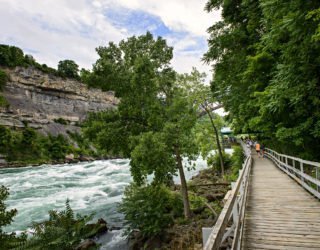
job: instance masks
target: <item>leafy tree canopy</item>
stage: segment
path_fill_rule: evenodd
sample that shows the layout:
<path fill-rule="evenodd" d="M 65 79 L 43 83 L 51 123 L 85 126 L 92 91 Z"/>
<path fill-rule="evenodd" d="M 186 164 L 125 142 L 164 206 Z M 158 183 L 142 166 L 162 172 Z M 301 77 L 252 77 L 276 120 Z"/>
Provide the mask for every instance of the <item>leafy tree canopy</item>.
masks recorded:
<path fill-rule="evenodd" d="M 120 211 L 124 213 L 126 222 L 128 226 L 127 233 L 130 233 L 132 230 L 139 229 L 144 236 L 151 236 L 161 234 L 163 230 L 173 224 L 174 218 L 182 216 L 183 206 L 180 195 L 171 191 L 163 185 L 157 186 L 153 185 L 139 186 L 132 184 L 126 188 L 123 201 L 120 205 Z"/>
<path fill-rule="evenodd" d="M 320 132 L 320 112 L 319 71 L 320 54 L 319 31 L 319 14 L 320 2 L 316 0 L 305 1 L 301 0 L 288 1 L 284 0 L 268 0 L 264 1 L 252 0 L 227 1 L 219 0 L 209 0 L 206 6 L 207 12 L 216 9 L 222 9 L 223 20 L 215 24 L 208 29 L 210 35 L 208 52 L 204 55 L 204 61 L 213 63 L 215 73 L 211 86 L 214 96 L 224 104 L 224 108 L 229 112 L 229 117 L 238 132 L 245 132 L 256 131 L 263 132 L 267 144 L 283 152 L 315 160 L 320 160 L 320 146 L 315 142 L 319 140 Z"/>
<path fill-rule="evenodd" d="M 72 60 L 62 60 L 64 61 L 59 61 L 58 65 L 58 69 L 57 71 L 60 76 L 64 77 L 75 78 L 79 78 L 79 66 Z"/>
<path fill-rule="evenodd" d="M 100 57 L 94 67 L 93 71 L 88 79 L 95 79 L 94 84 L 103 88 L 114 90 L 116 95 L 120 97 L 121 101 L 117 110 L 93 115 L 88 119 L 84 133 L 102 147 L 109 151 L 131 158 L 131 174 L 138 185 L 144 185 L 147 175 L 154 174 L 154 184 L 167 183 L 177 171 L 179 171 L 183 187 L 182 190 L 186 216 L 190 217 L 190 211 L 185 177 L 183 172 L 182 157 L 186 156 L 192 159 L 197 152 L 193 137 L 192 129 L 195 125 L 196 115 L 193 105 L 184 95 L 182 90 L 176 83 L 176 74 L 169 65 L 172 57 L 172 48 L 168 47 L 162 38 L 153 39 L 151 33 L 137 37 L 132 37 L 122 41 L 117 45 L 110 43 L 108 47 L 99 47 L 97 50 Z"/>

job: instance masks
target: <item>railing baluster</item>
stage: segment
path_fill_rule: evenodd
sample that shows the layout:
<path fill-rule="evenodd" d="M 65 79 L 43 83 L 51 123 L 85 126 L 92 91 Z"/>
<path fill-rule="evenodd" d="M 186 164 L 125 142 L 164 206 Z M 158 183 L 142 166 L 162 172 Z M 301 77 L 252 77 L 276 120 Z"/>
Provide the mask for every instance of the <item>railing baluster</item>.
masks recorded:
<path fill-rule="evenodd" d="M 318 172 L 318 169 L 320 168 L 316 167 L 316 179 L 319 180 L 318 174 L 319 176 Z M 319 192 L 319 186 L 317 183 L 317 192 Z"/>
<path fill-rule="evenodd" d="M 302 175 L 304 172 L 303 167 L 303 163 L 304 162 L 300 161 L 300 169 L 301 175 L 300 173 L 301 180 L 304 184 L 304 179 Z"/>

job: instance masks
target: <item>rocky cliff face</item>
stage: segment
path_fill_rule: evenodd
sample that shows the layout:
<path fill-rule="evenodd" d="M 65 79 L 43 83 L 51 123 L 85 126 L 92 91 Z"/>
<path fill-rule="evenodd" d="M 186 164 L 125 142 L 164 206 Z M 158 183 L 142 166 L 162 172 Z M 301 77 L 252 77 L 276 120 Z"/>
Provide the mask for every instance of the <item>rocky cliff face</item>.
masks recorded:
<path fill-rule="evenodd" d="M 10 104 L 7 108 L 0 108 L 0 125 L 23 128 L 27 123 L 29 127 L 37 128 L 40 132 L 47 134 L 49 133 L 54 135 L 61 134 L 66 134 L 67 130 L 74 132 L 80 130 L 77 124 L 85 119 L 89 112 L 95 112 L 115 108 L 118 103 L 112 92 L 105 92 L 95 89 L 88 89 L 86 85 L 74 80 L 62 78 L 42 73 L 42 72 L 33 68 L 26 68 L 18 67 L 14 69 L 1 69 L 7 72 L 9 79 L 3 91 L 3 95 Z M 66 124 L 62 124 L 65 120 Z"/>

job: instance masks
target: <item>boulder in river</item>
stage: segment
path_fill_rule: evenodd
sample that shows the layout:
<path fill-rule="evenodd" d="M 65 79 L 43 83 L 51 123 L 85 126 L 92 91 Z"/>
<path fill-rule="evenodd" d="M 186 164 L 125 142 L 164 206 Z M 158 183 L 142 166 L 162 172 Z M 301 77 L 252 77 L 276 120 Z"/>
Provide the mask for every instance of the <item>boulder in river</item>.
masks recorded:
<path fill-rule="evenodd" d="M 65 158 L 66 161 L 73 161 L 75 159 L 74 154 L 71 153 L 71 154 L 66 155 Z"/>
<path fill-rule="evenodd" d="M 94 158 L 89 156 L 80 155 L 79 158 L 80 161 L 94 161 Z"/>
<path fill-rule="evenodd" d="M 98 219 L 97 223 L 93 224 L 87 224 L 87 227 L 91 230 L 91 234 L 89 236 L 90 238 L 95 237 L 108 232 L 108 228 L 107 223 L 104 219 L 100 218 L 101 219 Z"/>
<path fill-rule="evenodd" d="M 87 250 L 97 246 L 97 245 L 94 241 L 90 239 L 87 239 L 85 240 L 79 244 L 76 248 L 76 250 Z"/>

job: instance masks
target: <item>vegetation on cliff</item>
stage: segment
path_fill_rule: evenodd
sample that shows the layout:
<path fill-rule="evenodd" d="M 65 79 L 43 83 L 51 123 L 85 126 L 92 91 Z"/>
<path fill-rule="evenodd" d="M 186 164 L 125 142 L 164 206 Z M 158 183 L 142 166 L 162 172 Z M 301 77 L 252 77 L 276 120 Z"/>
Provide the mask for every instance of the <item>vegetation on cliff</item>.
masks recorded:
<path fill-rule="evenodd" d="M 40 64 L 34 59 L 32 55 L 24 54 L 23 50 L 15 46 L 0 44 L 0 66 L 12 68 L 19 66 L 24 67 L 29 67 L 31 66 L 45 73 L 52 74 L 58 76 L 72 78 L 79 80 L 80 79 L 79 72 L 79 67 L 74 61 L 70 60 L 65 60 L 59 61 L 57 69 L 49 67 L 45 64 Z"/>
<path fill-rule="evenodd" d="M 51 135 L 47 136 L 42 135 L 34 129 L 28 127 L 22 130 L 16 130 L 0 126 L 0 154 L 4 154 L 8 162 L 14 162 L 22 164 L 38 164 L 64 160 L 66 155 L 72 153 L 76 155 L 82 154 L 85 155 L 93 155 L 94 153 L 90 148 L 90 146 L 81 135 L 73 134 L 71 133 L 75 141 L 79 142 L 77 148 L 72 144 L 62 135 L 54 136 Z"/>
<path fill-rule="evenodd" d="M 264 1 L 252 0 L 231 1 L 209 0 L 206 6 L 207 11 L 221 9 L 223 20 L 212 25 L 208 30 L 210 35 L 208 52 L 204 56 L 204 61 L 214 63 L 214 77 L 211 84 L 213 94 L 224 106 L 229 113 L 229 118 L 237 132 L 258 132 L 269 146 L 281 152 L 294 155 L 313 160 L 320 160 L 320 144 L 314 143 L 320 139 L 320 96 L 319 85 L 320 67 L 319 18 L 320 1 L 316 0 L 305 1 L 301 0 L 288 1 L 284 0 L 277 1 L 271 0 Z"/>
<path fill-rule="evenodd" d="M 8 106 L 8 102 L 6 100 L 2 95 L 1 93 L 4 87 L 7 82 L 8 78 L 7 73 L 0 69 L 0 107 L 6 107 Z"/>

